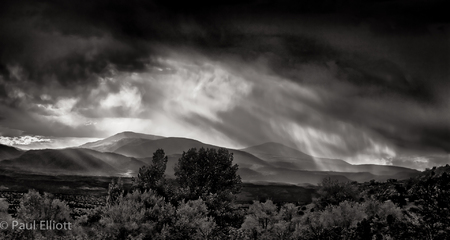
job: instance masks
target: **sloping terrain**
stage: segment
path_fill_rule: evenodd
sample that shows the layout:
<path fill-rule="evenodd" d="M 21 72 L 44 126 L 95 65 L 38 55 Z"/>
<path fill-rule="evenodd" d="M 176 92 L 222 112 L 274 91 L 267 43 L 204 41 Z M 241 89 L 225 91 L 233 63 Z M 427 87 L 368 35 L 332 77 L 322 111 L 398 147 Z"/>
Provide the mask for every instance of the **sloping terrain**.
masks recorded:
<path fill-rule="evenodd" d="M 116 173 L 116 170 L 111 165 L 107 164 L 101 160 L 90 155 L 82 151 L 75 149 L 66 149 L 60 150 L 47 149 L 43 150 L 31 150 L 26 152 L 18 158 L 10 160 L 5 160 L 0 163 L 0 165 L 5 166 L 15 167 L 33 172 L 60 174 L 101 175 L 111 175 Z"/>
<path fill-rule="evenodd" d="M 154 152 L 158 149 L 164 149 L 166 155 L 176 154 L 180 154 L 184 151 L 186 151 L 191 148 L 211 147 L 208 145 L 196 140 L 185 138 L 180 138 L 170 137 L 162 139 L 154 140 L 145 140 L 138 142 L 131 142 L 121 147 L 114 151 L 115 152 L 126 156 L 135 157 L 151 157 Z"/>
<path fill-rule="evenodd" d="M 271 142 L 243 149 L 241 150 L 253 154 L 259 158 L 268 162 L 275 166 L 285 168 L 302 170 L 315 171 L 332 171 L 351 172 L 353 166 L 345 161 L 337 159 L 330 159 L 313 157 L 295 149 L 286 146 L 278 143 Z"/>
<path fill-rule="evenodd" d="M 449 164 L 445 164 L 447 165 L 436 167 L 431 168 L 433 169 L 427 169 L 419 174 L 419 175 L 415 178 L 423 180 L 428 178 L 432 178 L 431 179 L 440 177 L 444 174 L 450 175 L 450 166 Z"/>
<path fill-rule="evenodd" d="M 278 143 L 267 143 L 240 150 L 229 149 L 234 158 L 234 163 L 239 164 L 239 173 L 244 181 L 263 181 L 280 182 L 296 184 L 301 183 L 305 183 L 318 184 L 325 176 L 330 176 L 346 181 L 348 180 L 362 182 L 374 179 L 378 181 L 382 181 L 392 178 L 404 179 L 417 175 L 418 171 L 406 168 L 393 166 L 367 165 L 353 165 L 339 159 L 334 159 L 318 158 L 308 155 L 297 150 Z M 141 158 L 147 158 L 146 162 L 150 162 L 152 153 L 161 147 L 169 157 L 166 172 L 168 176 L 174 176 L 173 168 L 183 152 L 191 148 L 211 148 L 218 149 L 220 147 L 203 143 L 193 139 L 168 137 L 163 139 L 135 141 L 124 145 L 114 152 L 132 157 Z"/>
<path fill-rule="evenodd" d="M 139 142 L 145 140 L 155 140 L 165 138 L 160 136 L 145 134 L 132 132 L 126 131 L 128 132 L 122 132 L 114 135 L 105 139 L 94 142 L 87 143 L 80 146 L 80 148 L 86 148 L 95 150 L 103 152 L 113 152 L 119 148 L 129 143 L 134 142 Z"/>
<path fill-rule="evenodd" d="M 83 148 L 76 148 L 57 150 L 35 150 L 29 151 L 16 158 L 0 162 L 0 166 L 8 167 L 45 174 L 84 175 L 113 176 L 136 176 L 140 167 L 150 164 L 153 153 L 158 149 L 163 149 L 168 156 L 166 174 L 169 178 L 174 178 L 174 168 L 183 152 L 193 148 L 210 148 L 217 149 L 221 147 L 203 143 L 194 139 L 170 137 L 166 138 L 158 136 L 127 132 L 123 132 L 99 141 L 82 145 Z M 321 182 L 324 177 L 330 177 L 344 181 L 354 181 L 363 182 L 372 180 L 383 181 L 391 178 L 404 179 L 417 175 L 418 171 L 402 167 L 374 165 L 353 165 L 339 159 L 317 158 L 278 143 L 267 143 L 240 150 L 228 149 L 233 155 L 233 162 L 239 165 L 239 174 L 244 182 L 274 182 L 294 184 L 316 184 Z"/>
<path fill-rule="evenodd" d="M 248 182 L 253 182 L 257 181 L 262 182 L 270 182 L 290 184 L 302 184 L 307 183 L 316 185 L 321 182 L 323 178 L 329 177 L 341 181 L 354 181 L 347 177 L 345 173 L 328 172 L 312 171 L 308 171 L 294 170 L 279 168 L 271 168 L 269 173 L 266 168 L 262 171 L 252 171 L 246 168 L 239 168 L 238 173 L 241 177 L 243 181 Z M 265 172 L 262 174 L 259 172 Z"/>
<path fill-rule="evenodd" d="M 254 155 L 260 155 L 238 150 L 228 149 L 233 155 L 233 162 L 239 165 L 238 172 L 243 181 L 250 182 L 255 181 L 280 182 L 294 184 L 304 183 L 317 184 L 325 177 L 330 177 L 344 181 L 368 181 L 372 179 L 378 180 L 392 178 L 392 176 L 376 176 L 369 172 L 355 172 L 345 171 L 339 172 L 324 171 L 318 167 L 307 167 L 312 165 L 318 166 L 329 165 L 330 169 L 335 169 L 338 164 L 347 167 L 341 167 L 342 170 L 352 169 L 353 165 L 347 163 L 341 160 L 326 159 L 317 163 L 315 158 L 284 146 L 280 144 L 270 144 L 276 146 L 270 150 L 274 150 L 278 154 L 286 154 L 293 157 L 297 153 L 303 154 L 304 163 L 298 162 L 298 158 L 277 156 L 283 158 L 284 162 L 271 161 L 274 159 L 259 158 Z M 191 148 L 212 148 L 217 149 L 220 147 L 212 145 L 205 144 L 196 140 L 184 138 L 166 138 L 157 140 L 148 140 L 140 142 L 132 142 L 116 150 L 115 152 L 132 157 L 136 157 L 147 163 L 151 162 L 151 156 L 157 149 L 162 148 L 168 156 L 168 161 L 166 171 L 167 177 L 174 177 L 174 167 L 183 152 Z M 290 163 L 286 159 L 292 160 Z"/>
<path fill-rule="evenodd" d="M 397 166 L 377 165 L 372 164 L 358 165 L 353 165 L 342 160 L 338 159 L 317 158 L 306 154 L 297 150 L 278 143 L 265 143 L 263 144 L 243 149 L 242 150 L 252 154 L 261 159 L 266 161 L 276 167 L 300 170 L 317 171 L 331 171 L 338 172 L 361 173 L 365 172 L 376 176 L 387 175 L 385 176 L 392 175 L 393 176 L 399 174 L 403 177 L 403 176 L 407 175 L 407 177 L 419 174 L 417 170 Z"/>
<path fill-rule="evenodd" d="M 192 139 L 184 138 L 177 138 L 172 137 L 168 138 L 154 140 L 148 140 L 140 142 L 132 142 L 119 148 L 115 152 L 123 155 L 132 157 L 141 158 L 151 157 L 154 152 L 158 149 L 163 149 L 167 155 L 171 155 L 178 154 L 180 155 L 191 148 L 211 148 L 218 149 L 221 147 L 202 143 L 202 142 Z M 229 149 L 230 152 L 233 153 L 234 163 L 238 164 L 241 167 L 246 167 L 255 170 L 264 167 L 271 167 L 271 165 L 249 153 L 238 150 Z"/>
<path fill-rule="evenodd" d="M 382 165 L 368 164 L 364 164 L 362 165 L 352 165 L 354 168 L 353 172 L 370 172 L 375 175 L 388 175 L 407 174 L 411 174 L 415 175 L 420 173 L 416 170 L 403 167 L 396 166 Z"/>
<path fill-rule="evenodd" d="M 23 154 L 25 152 L 14 147 L 9 146 L 1 144 L 0 145 L 0 161 L 3 160 L 8 159 L 15 158 Z"/>
<path fill-rule="evenodd" d="M 76 149 L 84 152 L 89 155 L 97 158 L 110 165 L 116 169 L 120 173 L 127 176 L 133 176 L 137 174 L 139 168 L 147 164 L 137 159 L 124 156 L 119 154 L 107 152 L 99 152 L 94 150 L 86 149 Z"/>
<path fill-rule="evenodd" d="M 308 159 L 313 158 L 313 157 L 295 149 L 275 142 L 267 142 L 269 143 L 265 143 L 258 145 L 242 149 L 241 150 L 254 154 L 260 154 L 267 155 L 267 157 L 274 156 L 281 156 L 288 157 L 303 158 Z"/>
<path fill-rule="evenodd" d="M 7 167 L 11 167 L 31 172 L 46 174 L 78 175 L 113 176 L 123 175 L 124 176 L 130 176 L 135 174 L 139 168 L 146 164 L 136 159 L 123 156 L 113 153 L 103 153 L 92 150 L 71 148 L 72 149 L 59 149 L 31 150 L 26 152 L 17 158 L 0 162 L 0 166 Z"/>

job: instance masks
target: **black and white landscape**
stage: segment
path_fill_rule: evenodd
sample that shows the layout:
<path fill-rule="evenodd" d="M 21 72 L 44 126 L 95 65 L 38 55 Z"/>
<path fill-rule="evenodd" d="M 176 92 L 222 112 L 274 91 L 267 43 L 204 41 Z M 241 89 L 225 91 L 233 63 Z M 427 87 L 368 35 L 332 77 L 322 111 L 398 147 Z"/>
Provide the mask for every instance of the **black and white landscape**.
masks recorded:
<path fill-rule="evenodd" d="M 450 233 L 450 110 L 450 19 L 445 0 L 412 0 L 335 1 L 327 0 L 283 1 L 261 0 L 232 1 L 114 0 L 72 1 L 68 0 L 0 1 L 0 239 L 449 239 Z M 27 229 L 27 222 L 50 221 L 52 229 Z M 56 229 L 58 222 L 65 228 L 70 224 L 75 229 Z"/>
<path fill-rule="evenodd" d="M 3 149 L 0 153 L 3 157 L 0 163 L 0 168 L 6 168 L 11 171 L 18 170 L 38 174 L 94 176 L 114 176 L 131 177 L 136 175 L 140 167 L 150 164 L 153 153 L 158 149 L 163 149 L 168 156 L 167 169 L 166 173 L 168 177 L 174 178 L 174 167 L 183 152 L 193 148 L 220 149 L 220 146 L 209 145 L 193 139 L 172 137 L 165 137 L 127 132 L 122 132 L 99 141 L 87 143 L 75 148 L 34 150 L 24 151 L 2 145 Z M 419 171 L 407 168 L 394 166 L 369 164 L 357 165 L 350 164 L 340 159 L 317 158 L 278 143 L 270 142 L 242 149 L 228 149 L 233 155 L 233 162 L 239 165 L 239 174 L 244 182 L 273 182 L 293 184 L 317 184 L 325 177 L 329 176 L 344 181 L 353 181 L 364 182 L 372 180 L 385 181 L 389 179 L 406 179 L 418 175 Z"/>

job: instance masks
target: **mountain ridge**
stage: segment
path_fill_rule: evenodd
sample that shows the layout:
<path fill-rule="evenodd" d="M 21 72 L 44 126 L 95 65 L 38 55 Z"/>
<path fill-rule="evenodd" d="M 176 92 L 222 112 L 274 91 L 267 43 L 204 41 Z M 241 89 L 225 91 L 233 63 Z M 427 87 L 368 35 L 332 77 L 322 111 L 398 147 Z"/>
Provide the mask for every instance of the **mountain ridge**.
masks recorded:
<path fill-rule="evenodd" d="M 351 172 L 358 173 L 368 172 L 375 175 L 394 175 L 401 172 L 409 172 L 413 175 L 419 172 L 416 170 L 398 166 L 369 164 L 352 164 L 340 159 L 334 159 L 314 157 L 295 149 L 276 142 L 268 142 L 243 149 L 242 150 L 251 153 L 257 157 L 271 163 L 276 166 L 280 167 L 285 166 L 291 166 L 291 168 L 298 168 L 299 170 L 322 171 Z"/>
<path fill-rule="evenodd" d="M 25 170 L 29 169 L 50 174 L 54 173 L 61 174 L 116 176 L 133 176 L 137 174 L 139 168 L 150 163 L 153 153 L 158 149 L 163 149 L 168 157 L 166 173 L 168 177 L 174 177 L 174 168 L 182 154 L 192 148 L 207 148 L 218 149 L 222 147 L 204 143 L 194 139 L 178 137 L 167 137 L 129 132 L 122 132 L 99 141 L 83 144 L 77 148 L 34 150 L 28 151 L 14 159 L 1 161 L 0 166 L 14 166 Z M 330 159 L 313 157 L 296 149 L 274 142 L 269 142 L 242 149 L 227 149 L 233 156 L 233 163 L 239 165 L 238 172 L 244 181 L 249 182 L 253 181 L 282 182 L 293 184 L 318 184 L 323 177 L 331 177 L 344 181 L 367 181 L 374 179 L 380 181 L 398 177 L 402 179 L 416 175 L 418 171 L 402 167 L 370 164 L 354 165 L 339 159 Z"/>
<path fill-rule="evenodd" d="M 17 157 L 23 154 L 25 151 L 19 149 L 11 146 L 0 144 L 0 161 L 3 160 Z"/>
<path fill-rule="evenodd" d="M 415 175 L 418 171 L 402 167 L 369 164 L 361 165 L 354 165 L 340 159 L 317 158 L 304 153 L 296 149 L 274 142 L 269 142 L 242 149 L 228 149 L 234 156 L 234 163 L 238 164 L 241 169 L 248 169 L 247 173 L 258 173 L 262 176 L 274 176 L 278 174 L 287 173 L 291 174 L 291 171 L 298 171 L 299 174 L 305 174 L 306 171 L 317 172 L 336 172 L 354 176 L 352 180 L 370 179 L 372 177 L 375 179 L 387 179 L 398 173 L 402 173 L 400 177 L 407 177 Z M 175 137 L 167 137 L 167 138 L 152 140 L 146 139 L 139 141 L 133 141 L 126 144 L 115 150 L 114 152 L 130 157 L 141 158 L 150 157 L 153 152 L 160 148 L 164 149 L 166 155 L 180 157 L 183 152 L 191 148 L 212 148 L 217 149 L 222 147 L 204 143 L 194 139 Z M 168 169 L 176 164 L 176 158 L 169 158 Z"/>
<path fill-rule="evenodd" d="M 126 132 L 121 132 L 101 140 L 86 143 L 79 146 L 81 148 L 87 148 L 104 152 L 113 152 L 117 149 L 126 144 L 133 141 L 140 141 L 143 139 L 155 140 L 164 138 L 166 137 L 160 136 L 147 134 L 137 133 L 129 131 L 124 131 Z"/>

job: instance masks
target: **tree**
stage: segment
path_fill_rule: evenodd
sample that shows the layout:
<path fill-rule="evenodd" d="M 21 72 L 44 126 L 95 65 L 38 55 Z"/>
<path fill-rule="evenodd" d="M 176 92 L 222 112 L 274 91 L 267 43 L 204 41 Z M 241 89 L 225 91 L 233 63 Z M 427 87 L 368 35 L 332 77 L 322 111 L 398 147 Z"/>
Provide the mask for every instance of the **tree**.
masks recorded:
<path fill-rule="evenodd" d="M 159 195 L 164 195 L 164 187 L 165 179 L 164 175 L 168 158 L 165 154 L 164 149 L 157 149 L 155 153 L 153 153 L 152 162 L 151 166 L 144 166 L 140 168 L 137 178 L 132 178 L 133 184 L 133 188 L 138 189 L 142 191 L 148 190 L 152 190 L 157 191 Z"/>
<path fill-rule="evenodd" d="M 241 178 L 237 173 L 238 165 L 232 165 L 233 154 L 222 148 L 217 150 L 200 148 L 199 150 L 192 148 L 182 154 L 175 168 L 175 172 L 176 180 L 181 189 L 180 193 L 185 196 L 179 196 L 188 200 L 196 200 L 200 198 L 204 201 L 209 211 L 208 215 L 214 217 L 215 221 L 222 232 L 228 232 L 229 227 L 239 227 L 243 221 L 243 217 L 241 213 L 232 203 L 235 197 L 234 195 L 240 191 L 241 187 Z"/>
<path fill-rule="evenodd" d="M 106 201 L 108 206 L 110 206 L 116 204 L 120 199 L 120 198 L 124 196 L 123 182 L 121 178 L 119 178 L 117 182 L 117 184 L 113 179 L 108 188 L 108 193 Z"/>
<path fill-rule="evenodd" d="M 249 239 L 290 239 L 295 229 L 296 222 L 299 220 L 298 209 L 294 204 L 288 203 L 284 205 L 278 210 L 278 208 L 271 200 L 267 200 L 263 203 L 255 200 L 249 208 L 245 220 L 240 229 L 247 237 Z"/>
<path fill-rule="evenodd" d="M 28 194 L 24 194 L 20 202 L 20 206 L 17 212 L 17 217 L 22 220 L 26 222 L 30 222 L 36 220 L 42 219 L 55 220 L 61 222 L 68 222 L 72 220 L 70 216 L 70 209 L 68 205 L 58 199 L 54 199 L 50 194 L 44 193 L 44 195 L 39 194 L 36 190 L 29 190 Z"/>
<path fill-rule="evenodd" d="M 447 239 L 445 237 L 450 235 L 450 200 L 450 175 L 446 172 L 439 173 L 435 168 L 430 170 L 426 170 L 422 176 L 411 187 L 408 192 L 417 199 L 415 202 L 416 207 L 413 215 L 418 214 L 418 232 L 424 234 L 423 239 Z M 445 169 L 443 166 L 440 170 Z"/>
<path fill-rule="evenodd" d="M 166 224 L 171 224 L 175 210 L 171 204 L 164 201 L 163 197 L 158 196 L 154 191 L 150 190 L 145 192 L 136 191 L 129 193 L 123 197 L 118 198 L 117 202 L 113 205 L 107 208 L 105 208 L 99 221 L 99 230 L 95 239 L 101 239 L 158 239 L 161 231 Z"/>
<path fill-rule="evenodd" d="M 8 213 L 9 204 L 7 202 L 2 199 L 0 199 L 0 221 L 3 222 L 9 223 L 7 228 L 5 230 L 4 226 L 5 227 L 4 225 L 0 226 L 0 227 L 4 227 L 0 229 L 0 239 L 12 239 L 13 231 L 11 228 L 10 224 L 12 223 L 13 219 Z"/>
<path fill-rule="evenodd" d="M 273 239 L 274 237 L 272 233 L 274 226 L 279 220 L 278 212 L 277 207 L 271 200 L 267 200 L 266 202 L 262 203 L 258 201 L 254 201 L 252 205 L 250 205 L 249 209 L 241 228 L 248 236 L 254 239 Z"/>
<path fill-rule="evenodd" d="M 9 205 L 7 202 L 2 199 L 0 199 L 0 218 L 2 219 L 8 215 L 8 211 Z"/>
<path fill-rule="evenodd" d="M 43 220 L 52 220 L 58 223 L 72 223 L 73 221 L 70 215 L 70 208 L 66 203 L 52 197 L 52 195 L 45 193 L 42 195 L 38 192 L 34 190 L 30 190 L 26 195 L 25 193 L 20 201 L 20 206 L 17 212 L 17 217 L 19 222 L 26 223 Z M 55 230 L 40 230 L 38 231 L 27 231 L 17 232 L 17 239 L 21 238 L 24 239 L 28 238 L 31 239 L 39 239 L 40 237 L 51 238 L 49 239 L 55 238 L 55 236 L 71 235 L 73 231 Z"/>
<path fill-rule="evenodd" d="M 337 180 L 333 180 L 331 177 L 323 179 L 318 192 L 319 196 L 314 202 L 319 209 L 323 209 L 329 205 L 337 205 L 344 201 L 358 201 L 360 196 L 357 186 L 349 182 L 341 182 Z"/>
<path fill-rule="evenodd" d="M 204 195 L 215 194 L 221 195 L 230 193 L 235 194 L 239 192 L 241 188 L 241 179 L 239 175 L 237 175 L 238 165 L 232 165 L 233 158 L 233 154 L 228 152 L 228 150 L 221 148 L 217 150 L 201 148 L 197 151 L 194 147 L 183 153 L 175 168 L 175 174 L 178 184 L 183 188 L 188 188 L 194 200 Z"/>
<path fill-rule="evenodd" d="M 202 199 L 196 200 L 191 200 L 187 202 L 181 201 L 175 213 L 172 218 L 173 222 L 172 224 L 166 224 L 162 232 L 162 239 L 211 239 L 213 235 L 213 231 L 216 225 L 213 218 L 207 216 L 207 207 Z"/>

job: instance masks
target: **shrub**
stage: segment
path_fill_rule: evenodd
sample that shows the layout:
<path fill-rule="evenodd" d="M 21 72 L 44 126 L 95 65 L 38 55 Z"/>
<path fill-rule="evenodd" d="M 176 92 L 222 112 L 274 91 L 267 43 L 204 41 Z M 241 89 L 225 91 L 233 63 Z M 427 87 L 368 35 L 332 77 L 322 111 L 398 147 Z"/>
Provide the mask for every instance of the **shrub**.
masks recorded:
<path fill-rule="evenodd" d="M 313 201 L 319 209 L 323 209 L 329 205 L 339 205 L 339 203 L 346 201 L 356 201 L 360 199 L 360 194 L 356 185 L 352 183 L 348 182 L 340 182 L 331 178 L 324 178 L 320 186 L 318 193 L 319 196 Z"/>

